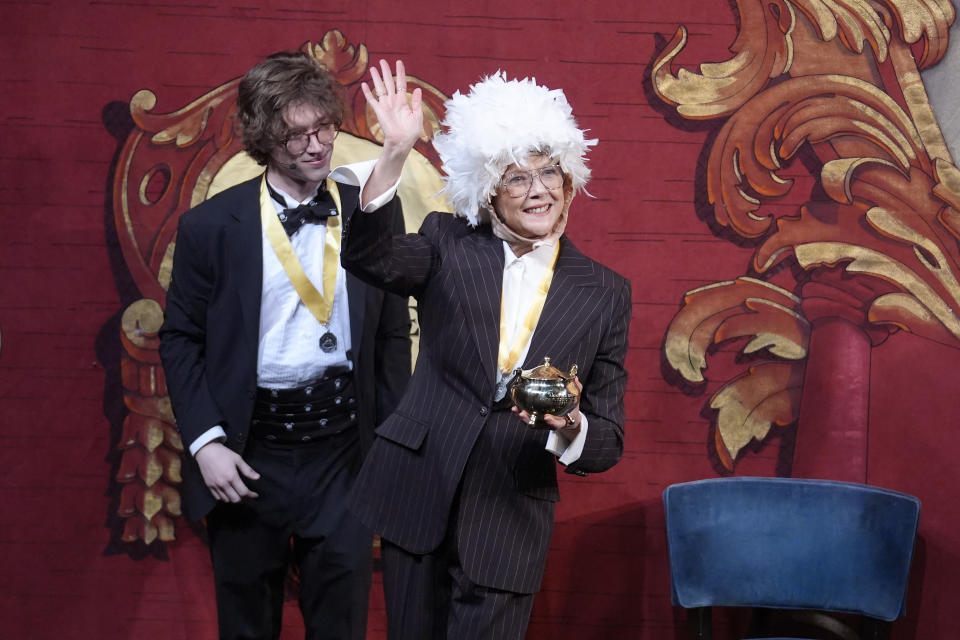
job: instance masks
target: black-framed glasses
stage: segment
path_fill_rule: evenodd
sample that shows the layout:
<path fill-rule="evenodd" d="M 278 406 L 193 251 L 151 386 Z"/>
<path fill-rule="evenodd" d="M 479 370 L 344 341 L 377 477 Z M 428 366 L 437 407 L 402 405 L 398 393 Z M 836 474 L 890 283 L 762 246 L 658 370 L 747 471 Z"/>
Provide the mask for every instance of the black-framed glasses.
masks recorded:
<path fill-rule="evenodd" d="M 562 187 L 564 180 L 564 175 L 558 162 L 535 170 L 523 171 L 512 171 L 505 175 L 498 185 L 511 197 L 524 197 L 529 193 L 533 186 L 535 179 L 539 179 L 544 188 L 551 191 Z"/>
<path fill-rule="evenodd" d="M 298 156 L 305 152 L 309 145 L 311 137 L 315 137 L 318 143 L 323 144 L 331 144 L 337 136 L 339 132 L 339 123 L 327 122 L 329 123 L 322 123 L 315 129 L 310 131 L 292 134 L 285 139 L 283 143 L 285 148 L 291 155 Z"/>

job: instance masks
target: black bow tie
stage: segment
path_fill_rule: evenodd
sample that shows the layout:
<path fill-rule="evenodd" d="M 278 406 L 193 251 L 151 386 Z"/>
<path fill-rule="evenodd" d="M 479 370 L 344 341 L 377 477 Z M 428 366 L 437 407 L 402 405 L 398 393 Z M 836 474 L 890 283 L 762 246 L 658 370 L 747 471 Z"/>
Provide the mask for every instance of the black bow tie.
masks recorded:
<path fill-rule="evenodd" d="M 309 203 L 300 205 L 296 207 L 283 209 L 278 216 L 287 235 L 291 236 L 306 224 L 325 222 L 327 218 L 337 215 L 337 210 L 326 189 L 325 184 L 321 184 L 317 194 Z M 285 200 L 268 182 L 267 186 L 272 198 L 281 205 L 285 205 Z"/>
<path fill-rule="evenodd" d="M 287 235 L 291 236 L 299 230 L 305 224 L 324 222 L 329 217 L 338 215 L 336 209 L 328 202 L 324 202 L 314 203 L 302 204 L 297 207 L 284 209 L 278 216 Z"/>

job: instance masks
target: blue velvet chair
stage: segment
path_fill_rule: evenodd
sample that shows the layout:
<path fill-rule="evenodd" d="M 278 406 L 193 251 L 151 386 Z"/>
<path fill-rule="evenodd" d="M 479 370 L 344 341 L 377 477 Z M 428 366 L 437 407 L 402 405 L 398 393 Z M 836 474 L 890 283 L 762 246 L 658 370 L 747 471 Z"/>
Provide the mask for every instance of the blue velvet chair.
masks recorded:
<path fill-rule="evenodd" d="M 921 504 L 916 497 L 881 488 L 845 482 L 803 479 L 734 477 L 695 481 L 670 486 L 663 492 L 673 603 L 688 610 L 690 638 L 712 640 L 711 607 L 749 607 L 755 612 L 748 634 L 751 638 L 852 639 L 889 637 L 890 622 L 904 614 L 907 584 Z"/>

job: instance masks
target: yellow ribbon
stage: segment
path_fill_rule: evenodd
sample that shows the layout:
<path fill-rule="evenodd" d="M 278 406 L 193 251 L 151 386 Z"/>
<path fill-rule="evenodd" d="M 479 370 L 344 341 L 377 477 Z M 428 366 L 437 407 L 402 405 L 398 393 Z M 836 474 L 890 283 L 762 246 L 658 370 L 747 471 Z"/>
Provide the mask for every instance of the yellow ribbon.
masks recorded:
<path fill-rule="evenodd" d="M 500 338 L 498 354 L 498 367 L 502 373 L 507 374 L 520 364 L 518 361 L 521 353 L 529 341 L 541 315 L 552 280 L 559 249 L 559 239 L 554 244 L 554 251 L 547 271 L 532 301 L 518 335 L 514 338 L 512 346 L 508 344 L 507 323 L 502 292 L 500 327 Z"/>
<path fill-rule="evenodd" d="M 321 294 L 307 276 L 278 217 L 273 201 L 268 191 L 264 174 L 260 191 L 261 221 L 267 237 L 277 257 L 290 281 L 304 304 L 321 324 L 326 325 L 329 321 L 333 307 L 338 269 L 341 240 L 341 228 L 340 215 L 327 218 L 322 273 L 323 290 L 327 295 Z M 335 182 L 328 178 L 326 185 L 339 214 L 343 213 L 340 196 Z"/>

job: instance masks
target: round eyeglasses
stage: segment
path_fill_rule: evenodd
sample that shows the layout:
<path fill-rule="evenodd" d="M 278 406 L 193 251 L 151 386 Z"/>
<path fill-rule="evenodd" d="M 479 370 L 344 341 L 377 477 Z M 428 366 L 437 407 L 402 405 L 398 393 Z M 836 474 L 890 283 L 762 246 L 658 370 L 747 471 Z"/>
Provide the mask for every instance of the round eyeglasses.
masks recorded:
<path fill-rule="evenodd" d="M 339 132 L 339 125 L 336 123 L 321 123 L 315 130 L 305 132 L 292 134 L 285 139 L 283 144 L 286 150 L 293 156 L 298 156 L 305 152 L 309 145 L 310 139 L 315 137 L 318 143 L 323 144 L 331 144 L 337 136 Z"/>
<path fill-rule="evenodd" d="M 498 185 L 511 197 L 524 197 L 528 195 L 533 186 L 535 179 L 539 179 L 544 188 L 551 191 L 562 187 L 564 180 L 564 175 L 558 162 L 539 169 L 527 171 L 513 171 L 504 176 Z"/>

